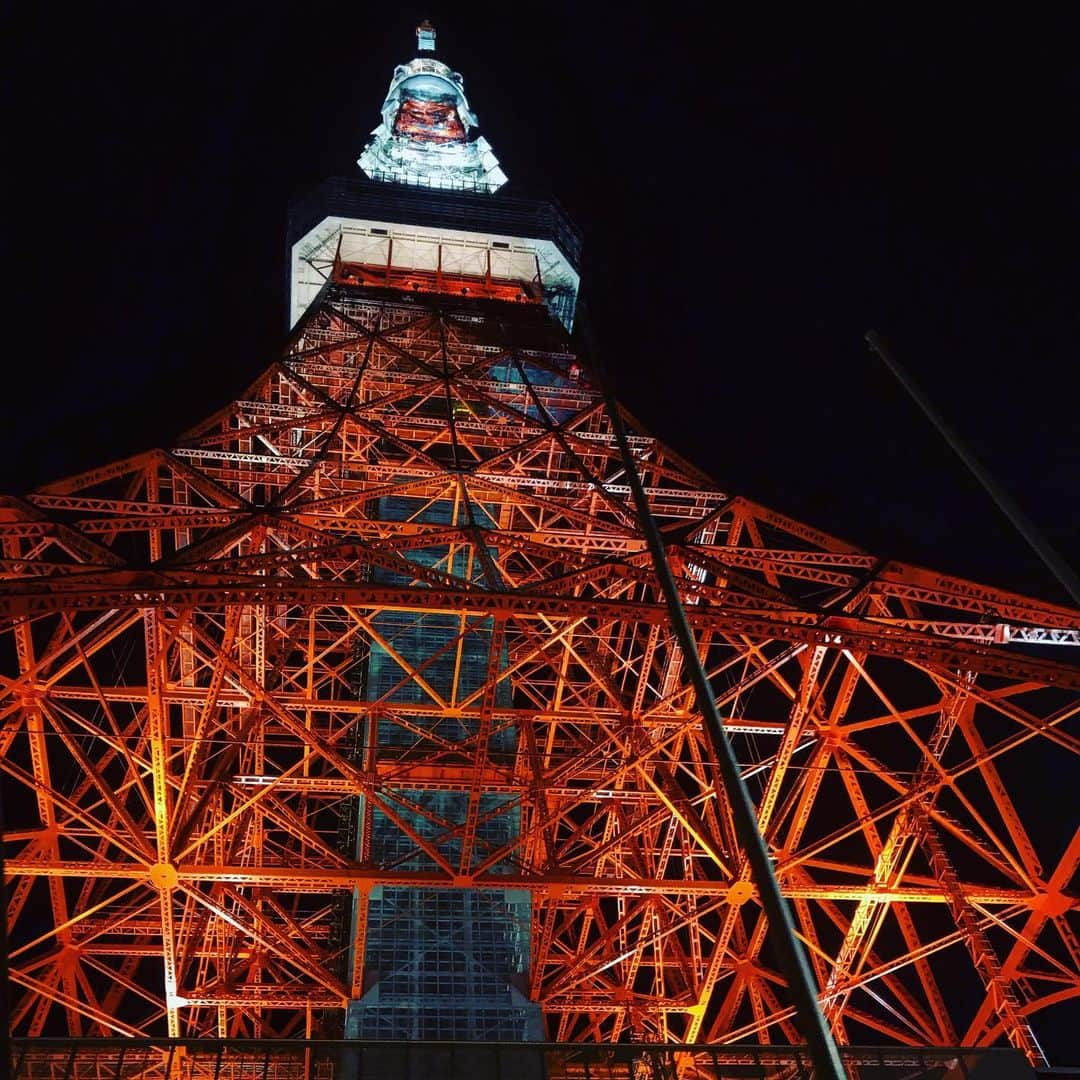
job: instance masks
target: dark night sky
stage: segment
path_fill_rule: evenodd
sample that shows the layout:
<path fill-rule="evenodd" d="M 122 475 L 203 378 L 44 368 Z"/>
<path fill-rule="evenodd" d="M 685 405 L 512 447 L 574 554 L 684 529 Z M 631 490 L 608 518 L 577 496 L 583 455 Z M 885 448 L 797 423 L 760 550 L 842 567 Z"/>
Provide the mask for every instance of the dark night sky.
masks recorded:
<path fill-rule="evenodd" d="M 330 173 L 349 173 L 376 117 L 393 65 L 412 56 L 414 24 L 427 13 L 440 29 L 440 56 L 462 71 L 481 124 L 513 181 L 553 191 L 585 230 L 587 291 L 621 398 L 658 433 L 732 489 L 817 524 L 876 552 L 1058 599 L 1058 587 L 861 341 L 876 326 L 959 431 L 1066 557 L 1080 553 L 1077 272 L 1080 73 L 1066 22 L 896 18 L 736 20 L 711 8 L 589 10 L 537 5 L 529 22 L 488 9 L 439 5 L 410 9 L 233 3 L 160 10 L 130 3 L 16 22 L 7 87 L 17 138 L 16 262 L 22 297 L 12 313 L 29 345 L 7 368 L 23 392 L 6 401 L 7 441 L 0 490 L 17 490 L 166 440 L 234 394 L 267 363 L 282 339 L 285 206 Z"/>
<path fill-rule="evenodd" d="M 352 174 L 395 65 L 413 56 L 413 26 L 426 14 L 439 26 L 440 57 L 462 72 L 481 126 L 513 181 L 554 191 L 586 234 L 586 284 L 601 344 L 623 400 L 657 433 L 731 489 L 809 521 L 884 556 L 920 563 L 1056 600 L 1065 596 L 861 340 L 875 326 L 958 430 L 1066 557 L 1080 562 L 1078 375 L 1080 195 L 1080 77 L 1073 26 L 1044 17 L 865 15 L 831 22 L 817 11 L 793 19 L 776 9 L 752 23 L 721 7 L 528 5 L 532 17 L 506 15 L 509 7 L 239 3 L 46 7 L 8 22 L 12 58 L 3 76 L 8 115 L 9 269 L 16 276 L 0 409 L 8 449 L 0 465 L 0 491 L 16 491 L 169 440 L 241 390 L 272 358 L 283 340 L 286 204 L 330 174 Z"/>

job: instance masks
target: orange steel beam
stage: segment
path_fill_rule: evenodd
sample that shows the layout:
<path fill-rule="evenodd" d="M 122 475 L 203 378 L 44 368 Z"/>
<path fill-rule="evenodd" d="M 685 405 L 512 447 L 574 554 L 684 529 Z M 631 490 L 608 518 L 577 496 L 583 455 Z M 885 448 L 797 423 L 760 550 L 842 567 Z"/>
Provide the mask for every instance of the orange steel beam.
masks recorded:
<path fill-rule="evenodd" d="M 630 876 L 520 875 L 512 874 L 462 875 L 452 869 L 444 873 L 399 871 L 391 872 L 352 866 L 308 870 L 279 866 L 246 867 L 241 865 L 181 864 L 176 865 L 178 882 L 224 882 L 315 893 L 376 885 L 413 887 L 426 889 L 459 888 L 491 889 L 520 888 L 559 899 L 575 900 L 593 895 L 729 897 L 732 880 L 640 878 Z M 800 878 L 785 886 L 785 894 L 796 899 L 859 901 L 869 897 L 880 903 L 949 903 L 949 893 L 940 886 L 881 887 L 874 884 L 813 883 Z M 103 879 L 151 881 L 155 864 L 30 861 L 16 858 L 4 865 L 7 877 L 97 877 Z M 1049 894 L 1022 889 L 971 885 L 965 894 L 970 903 L 1022 906 L 1041 911 Z M 1080 910 L 1080 899 L 1062 901 L 1062 911 Z M 778 873 L 784 878 L 786 868 L 779 866 Z"/>
<path fill-rule="evenodd" d="M 365 963 L 368 895 L 375 886 L 528 891 L 533 903 L 529 989 L 556 1037 L 579 1039 L 798 1039 L 762 920 L 632 508 L 612 427 L 584 360 L 537 305 L 388 289 L 383 268 L 378 289 L 333 282 L 275 362 L 243 394 L 166 449 L 153 450 L 0 502 L 0 768 L 11 831 L 5 836 L 19 1033 L 337 1034 L 343 1007 L 380 976 Z M 1079 755 L 1080 673 L 1066 647 L 1080 641 L 1080 614 L 1070 608 L 889 561 L 718 487 L 623 413 L 632 452 L 663 534 L 694 636 L 838 1037 L 933 1043 L 1011 1041 L 1034 1057 L 1040 1009 L 1080 993 L 1076 839 L 1063 857 L 1033 825 L 1031 794 L 1011 778 Z M 410 652 L 383 615 L 453 616 L 438 657 Z M 364 701 L 352 674 L 362 645 L 398 667 L 397 690 Z M 376 863 L 369 834 L 374 813 L 381 814 L 427 871 Z M 983 980 L 987 998 L 970 1021 L 950 1001 L 949 966 Z M 418 822 L 426 790 L 459 793 L 461 818 Z M 484 634 L 484 666 L 464 690 L 465 643 Z M 486 822 L 513 812 L 517 828 L 501 846 L 484 840 Z M 356 814 L 356 847 L 344 849 L 337 826 Z M 493 752 L 493 735 L 510 730 L 516 749 Z M 371 738 L 377 722 L 399 745 Z M 407 509 L 387 521 L 383 500 Z M 356 897 L 354 925 L 339 913 Z M 434 678 L 445 656 L 455 675 Z"/>
<path fill-rule="evenodd" d="M 54 612 L 161 606 L 204 608 L 237 603 L 257 605 L 342 606 L 360 609 L 417 610 L 475 615 L 585 617 L 652 624 L 666 621 L 662 604 L 617 600 L 588 600 L 523 593 L 513 594 L 372 585 L 314 584 L 218 577 L 213 581 L 178 583 L 173 575 L 125 571 L 123 583 L 108 580 L 119 575 L 102 575 L 105 581 L 71 586 L 64 580 L 51 582 L 49 587 L 0 588 L 0 616 L 15 625 L 25 618 Z M 966 646 L 864 620 L 790 612 L 786 617 L 698 608 L 687 611 L 693 628 L 745 634 L 769 640 L 861 649 L 875 654 L 1009 678 L 1028 680 L 1080 690 L 1080 674 L 1073 665 L 1013 655 L 998 649 Z"/>

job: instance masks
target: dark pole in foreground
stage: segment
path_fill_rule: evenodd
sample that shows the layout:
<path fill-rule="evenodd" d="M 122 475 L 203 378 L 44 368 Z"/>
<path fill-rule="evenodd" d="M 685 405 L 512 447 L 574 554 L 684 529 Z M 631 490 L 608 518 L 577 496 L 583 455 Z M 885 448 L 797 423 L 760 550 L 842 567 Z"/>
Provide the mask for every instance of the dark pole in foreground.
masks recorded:
<path fill-rule="evenodd" d="M 664 596 L 709 741 L 731 806 L 736 833 L 749 865 L 795 1004 L 801 1031 L 807 1041 L 817 1080 L 845 1077 L 837 1047 L 819 1006 L 816 985 L 777 880 L 765 840 L 759 830 L 756 812 L 716 707 L 715 700 L 667 558 L 665 546 L 650 509 L 611 388 L 586 329 L 589 354 L 600 378 L 604 397 L 641 524 Z"/>
<path fill-rule="evenodd" d="M 924 394 L 893 356 L 874 330 L 868 330 L 864 336 L 868 346 L 886 365 L 957 455 L 977 479 L 996 504 L 1059 582 L 1075 603 L 1080 604 L 1080 579 L 1070 566 L 1046 540 L 1036 526 L 946 423 Z"/>

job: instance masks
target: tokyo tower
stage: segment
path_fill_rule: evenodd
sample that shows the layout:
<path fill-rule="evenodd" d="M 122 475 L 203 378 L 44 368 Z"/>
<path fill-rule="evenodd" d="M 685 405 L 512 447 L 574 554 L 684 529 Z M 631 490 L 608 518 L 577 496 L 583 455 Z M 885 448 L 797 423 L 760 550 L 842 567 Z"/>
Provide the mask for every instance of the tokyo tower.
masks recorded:
<path fill-rule="evenodd" d="M 170 444 L 0 500 L 0 733 L 11 1032 L 20 1037 L 687 1044 L 796 1045 L 803 1041 L 793 998 L 676 635 L 634 485 L 641 484 L 705 674 L 837 1043 L 931 1048 L 1008 1046 L 1043 1064 L 1038 1028 L 1045 1011 L 1080 997 L 1079 828 L 1064 838 L 1041 835 L 1036 764 L 1050 755 L 1076 768 L 1080 673 L 1067 650 L 1080 644 L 1080 611 L 879 557 L 715 483 L 611 401 L 579 327 L 580 235 L 557 203 L 514 193 L 467 100 L 462 77 L 436 58 L 434 29 L 421 25 L 416 58 L 397 68 L 356 176 L 328 181 L 292 209 L 289 340 L 246 391 Z"/>

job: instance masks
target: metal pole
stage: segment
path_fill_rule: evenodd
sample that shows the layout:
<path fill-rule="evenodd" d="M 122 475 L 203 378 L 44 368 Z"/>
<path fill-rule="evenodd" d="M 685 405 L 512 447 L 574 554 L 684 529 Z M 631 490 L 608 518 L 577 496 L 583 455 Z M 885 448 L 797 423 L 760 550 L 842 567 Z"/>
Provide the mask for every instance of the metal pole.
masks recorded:
<path fill-rule="evenodd" d="M 641 525 L 667 605 L 672 624 L 695 695 L 697 704 L 731 806 L 736 834 L 749 863 L 752 877 L 768 921 L 815 1069 L 816 1080 L 846 1077 L 836 1045 L 819 1006 L 817 989 L 804 952 L 798 940 L 791 914 L 781 893 L 766 843 L 758 827 L 756 812 L 731 745 L 724 730 L 715 701 L 667 556 L 665 546 L 653 517 L 626 436 L 618 406 L 591 339 L 589 329 L 579 306 L 580 317 L 590 356 L 596 370 Z"/>
<path fill-rule="evenodd" d="M 1036 526 L 946 423 L 925 395 L 895 358 L 874 330 L 868 330 L 864 336 L 868 346 L 886 365 L 949 445 L 980 483 L 999 508 L 1055 577 L 1076 604 L 1080 605 L 1080 577 L 1046 540 Z"/>

